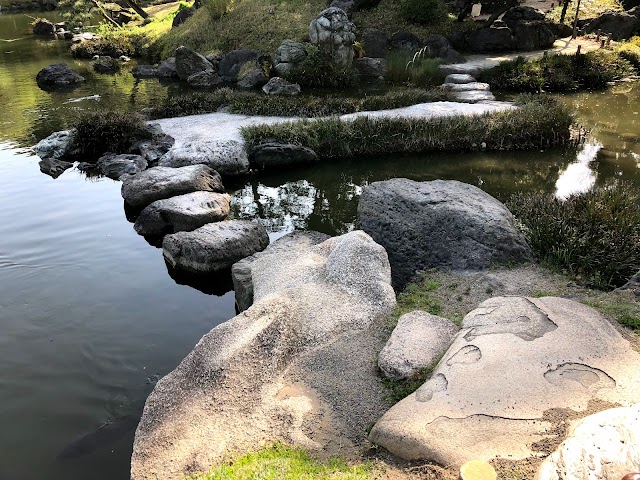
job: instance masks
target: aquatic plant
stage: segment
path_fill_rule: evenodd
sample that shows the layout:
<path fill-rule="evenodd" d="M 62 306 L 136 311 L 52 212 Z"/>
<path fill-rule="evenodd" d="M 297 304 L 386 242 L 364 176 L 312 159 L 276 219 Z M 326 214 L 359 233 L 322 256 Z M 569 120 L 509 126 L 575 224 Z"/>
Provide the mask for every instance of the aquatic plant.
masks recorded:
<path fill-rule="evenodd" d="M 434 58 L 429 58 L 426 54 L 426 50 L 424 49 L 413 55 L 408 53 L 398 52 L 390 53 L 387 57 L 386 70 L 385 79 L 391 83 L 402 84 L 410 84 L 416 86 L 432 86 L 442 84 L 444 77 L 440 68 L 441 60 Z"/>
<path fill-rule="evenodd" d="M 86 160 L 95 159 L 105 152 L 123 153 L 127 152 L 133 140 L 145 136 L 145 124 L 142 116 L 136 113 L 122 112 L 94 111 L 96 112 L 84 112 L 78 117 L 73 126 L 76 130 L 73 140 L 73 146 L 71 150 L 75 150 Z"/>

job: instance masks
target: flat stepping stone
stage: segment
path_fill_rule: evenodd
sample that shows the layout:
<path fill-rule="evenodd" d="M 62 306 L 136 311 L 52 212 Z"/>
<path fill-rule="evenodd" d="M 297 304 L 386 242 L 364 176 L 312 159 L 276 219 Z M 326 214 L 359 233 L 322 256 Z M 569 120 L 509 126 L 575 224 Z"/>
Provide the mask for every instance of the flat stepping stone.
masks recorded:
<path fill-rule="evenodd" d="M 184 231 L 192 231 L 206 224 L 223 220 L 229 215 L 231 197 L 226 194 L 204 191 L 190 193 L 156 201 L 149 205 L 141 212 L 134 225 L 136 232 L 144 236 L 157 236 Z"/>
<path fill-rule="evenodd" d="M 461 84 L 453 83 L 449 83 L 442 85 L 451 92 L 468 91 L 479 90 L 490 91 L 490 85 L 486 83 L 476 82 L 471 83 L 465 83 Z"/>
<path fill-rule="evenodd" d="M 96 164 L 97 169 L 104 175 L 112 179 L 118 179 L 124 175 L 134 175 L 143 171 L 147 168 L 148 165 L 146 160 L 141 155 L 125 154 L 115 154 L 109 153 L 99 158 Z"/>
<path fill-rule="evenodd" d="M 236 262 L 265 249 L 269 243 L 269 238 L 265 228 L 259 223 L 246 220 L 232 220 L 216 223 L 210 223 L 190 232 L 180 232 L 165 236 L 163 243 L 163 255 L 171 267 L 196 273 L 210 273 L 230 268 Z"/>
<path fill-rule="evenodd" d="M 467 74 L 475 76 L 480 74 L 482 68 L 475 64 L 467 63 L 462 64 L 450 64 L 440 65 L 440 69 L 442 73 L 446 75 L 453 74 Z"/>
<path fill-rule="evenodd" d="M 473 90 L 467 91 L 452 92 L 452 97 L 456 100 L 462 102 L 471 103 L 475 103 L 483 101 L 491 101 L 495 100 L 495 96 L 489 91 L 481 90 Z"/>
<path fill-rule="evenodd" d="M 460 84 L 473 83 L 477 81 L 472 75 L 466 74 L 450 74 L 445 77 L 445 84 Z"/>
<path fill-rule="evenodd" d="M 220 176 L 216 171 L 205 165 L 194 165 L 179 168 L 161 167 L 151 168 L 131 177 L 124 179 L 121 191 L 122 196 L 129 205 L 136 207 L 144 207 L 155 201 L 197 191 L 204 191 L 225 192 Z"/>
<path fill-rule="evenodd" d="M 460 469 L 459 476 L 459 480 L 497 480 L 497 474 L 495 470 L 488 462 L 480 460 L 471 460 L 462 465 Z"/>

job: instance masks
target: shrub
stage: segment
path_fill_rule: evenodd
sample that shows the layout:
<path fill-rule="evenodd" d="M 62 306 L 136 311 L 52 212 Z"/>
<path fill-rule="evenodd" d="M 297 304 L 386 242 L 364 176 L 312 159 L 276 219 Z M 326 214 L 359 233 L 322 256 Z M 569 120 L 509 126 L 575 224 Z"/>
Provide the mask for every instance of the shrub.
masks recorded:
<path fill-rule="evenodd" d="M 216 20 L 220 19 L 223 15 L 227 13 L 229 6 L 229 0 L 205 0 L 203 4 L 211 20 Z"/>
<path fill-rule="evenodd" d="M 93 40 L 89 40 L 76 44 L 71 47 L 71 52 L 74 57 L 80 58 L 89 59 L 96 55 L 101 56 L 108 56 L 117 58 L 123 55 L 130 56 L 136 56 L 134 46 L 129 38 L 122 36 L 107 38 L 101 38 Z"/>
<path fill-rule="evenodd" d="M 581 278 L 599 288 L 619 287 L 640 269 L 640 193 L 637 188 L 624 182 L 595 188 L 588 193 L 572 196 L 563 201 L 548 193 L 538 193 L 516 194 L 506 204 L 522 224 L 524 232 L 530 244 L 540 259 Z"/>
<path fill-rule="evenodd" d="M 585 55 L 575 56 L 574 67 L 576 70 L 578 82 L 588 89 L 598 89 L 605 88 L 609 82 L 620 80 L 635 73 L 631 64 L 617 53 L 601 49 L 595 51 L 589 52 Z"/>
<path fill-rule="evenodd" d="M 444 78 L 439 67 L 441 63 L 440 59 L 426 57 L 422 55 L 415 56 L 405 53 L 396 52 L 391 54 L 387 57 L 387 68 L 385 77 L 388 82 L 399 84 L 411 84 L 417 86 L 432 86 L 441 84 Z"/>
<path fill-rule="evenodd" d="M 299 84 L 304 87 L 321 88 L 347 88 L 355 86 L 359 83 L 359 78 L 356 70 L 352 67 L 344 67 L 336 64 L 328 53 L 320 51 L 316 45 L 306 44 L 307 55 L 304 61 L 299 68 L 287 76 L 287 80 Z"/>
<path fill-rule="evenodd" d="M 420 24 L 435 24 L 441 22 L 447 18 L 447 12 L 444 3 L 440 0 L 400 0 L 400 10 L 402 15 L 406 20 Z"/>
<path fill-rule="evenodd" d="M 637 72 L 640 70 L 640 46 L 636 43 L 625 43 L 618 47 L 616 51 L 619 55 L 630 63 Z M 633 38 L 639 38 L 638 36 Z"/>
<path fill-rule="evenodd" d="M 81 156 L 95 159 L 106 152 L 126 153 L 134 140 L 145 136 L 145 124 L 141 115 L 135 113 L 117 112 L 84 112 L 79 116 L 74 125 L 76 132 L 73 141 L 73 149 L 77 150 Z"/>

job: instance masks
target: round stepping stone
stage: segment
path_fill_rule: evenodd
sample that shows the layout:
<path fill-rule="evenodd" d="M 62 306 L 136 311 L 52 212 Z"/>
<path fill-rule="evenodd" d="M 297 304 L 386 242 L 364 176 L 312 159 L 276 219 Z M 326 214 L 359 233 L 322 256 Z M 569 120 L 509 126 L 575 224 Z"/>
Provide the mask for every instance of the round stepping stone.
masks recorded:
<path fill-rule="evenodd" d="M 472 90 L 469 91 L 452 92 L 452 98 L 458 101 L 462 102 L 471 103 L 475 103 L 483 101 L 491 101 L 496 100 L 494 96 L 490 91 L 478 90 Z"/>
<path fill-rule="evenodd" d="M 476 82 L 476 79 L 472 76 L 468 74 L 450 74 L 445 77 L 445 84 L 463 84 Z"/>
<path fill-rule="evenodd" d="M 493 467 L 485 461 L 479 460 L 471 460 L 462 465 L 460 469 L 460 474 L 459 476 L 460 480 L 497 480 L 497 475 Z"/>
<path fill-rule="evenodd" d="M 486 83 L 476 82 L 461 84 L 452 83 L 444 84 L 444 87 L 453 92 L 458 91 L 464 91 L 481 90 L 490 91 L 490 85 Z"/>

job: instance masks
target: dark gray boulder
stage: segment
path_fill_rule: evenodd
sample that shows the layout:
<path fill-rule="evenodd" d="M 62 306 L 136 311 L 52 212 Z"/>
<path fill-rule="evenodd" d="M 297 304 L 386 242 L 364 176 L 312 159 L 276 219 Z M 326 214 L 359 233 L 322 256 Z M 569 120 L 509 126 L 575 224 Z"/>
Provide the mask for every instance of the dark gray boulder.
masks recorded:
<path fill-rule="evenodd" d="M 291 40 L 284 40 L 276 51 L 274 59 L 274 69 L 277 74 L 282 77 L 286 77 L 301 67 L 307 56 L 306 46 L 302 43 Z"/>
<path fill-rule="evenodd" d="M 410 32 L 401 31 L 393 34 L 389 39 L 389 45 L 391 49 L 413 53 L 419 50 L 422 46 L 420 39 L 415 35 Z"/>
<path fill-rule="evenodd" d="M 245 89 L 252 89 L 261 87 L 267 83 L 269 79 L 262 68 L 256 68 L 249 72 L 242 77 L 238 82 L 238 87 Z"/>
<path fill-rule="evenodd" d="M 627 13 L 604 13 L 590 22 L 586 27 L 586 32 L 589 33 L 600 31 L 610 36 L 612 40 L 618 41 L 629 38 L 640 31 L 640 20 L 634 15 Z"/>
<path fill-rule="evenodd" d="M 42 18 L 38 18 L 33 24 L 33 34 L 38 35 L 52 35 L 56 32 L 56 28 L 54 24 L 48 20 Z"/>
<path fill-rule="evenodd" d="M 121 62 L 117 59 L 113 58 L 109 56 L 102 56 L 95 60 L 92 64 L 94 71 L 99 72 L 97 73 L 111 74 L 119 72 L 121 68 Z"/>
<path fill-rule="evenodd" d="M 511 30 L 507 27 L 500 27 L 496 28 L 481 28 L 471 33 L 469 37 L 469 48 L 475 52 L 499 52 L 512 50 L 514 47 L 514 43 Z"/>
<path fill-rule="evenodd" d="M 262 88 L 263 92 L 270 95 L 296 96 L 301 92 L 301 88 L 299 84 L 289 82 L 283 78 L 279 77 L 272 77 Z"/>
<path fill-rule="evenodd" d="M 189 18 L 194 14 L 196 9 L 193 7 L 188 8 L 184 8 L 179 11 L 175 16 L 172 22 L 172 29 L 182 24 Z"/>
<path fill-rule="evenodd" d="M 169 58 L 159 63 L 157 70 L 157 76 L 161 78 L 179 78 L 177 73 L 176 66 L 176 61 L 175 57 L 169 57 Z"/>
<path fill-rule="evenodd" d="M 134 143 L 129 152 L 130 153 L 137 154 L 141 156 L 150 164 L 158 162 L 161 157 L 169 151 L 175 142 L 174 138 L 163 133 L 152 135 L 152 139 L 143 139 Z"/>
<path fill-rule="evenodd" d="M 216 223 L 210 223 L 190 232 L 180 232 L 165 236 L 163 242 L 163 254 L 166 260 L 171 267 L 196 273 L 210 273 L 230 268 L 235 263 L 240 260 L 265 249 L 269 243 L 269 238 L 265 228 L 259 223 L 246 220 L 232 220 Z"/>
<path fill-rule="evenodd" d="M 223 81 L 220 77 L 215 71 L 211 70 L 206 70 L 195 73 L 187 78 L 187 83 L 193 87 L 202 88 L 211 88 L 219 85 L 223 83 Z"/>
<path fill-rule="evenodd" d="M 357 222 L 360 228 L 386 249 L 391 265 L 394 288 L 402 288 L 413 278 L 416 272 L 435 267 L 459 270 L 477 270 L 486 268 L 496 263 L 533 261 L 532 253 L 521 233 L 516 229 L 513 216 L 502 203 L 476 187 L 456 181 L 443 181 L 417 182 L 407 179 L 398 178 L 374 183 L 365 188 L 359 201 Z"/>
<path fill-rule="evenodd" d="M 124 179 L 121 191 L 122 196 L 129 205 L 136 207 L 144 207 L 157 200 L 163 199 L 196 191 L 202 191 L 225 192 L 220 175 L 216 171 L 205 165 L 192 165 L 179 168 L 159 167 L 153 167 L 138 174 Z"/>
<path fill-rule="evenodd" d="M 77 133 L 75 129 L 55 132 L 43 139 L 34 146 L 35 153 L 42 159 L 46 159 L 50 158 L 59 159 L 66 157 L 70 157 L 76 154 L 74 150 L 73 143 L 74 135 Z"/>
<path fill-rule="evenodd" d="M 367 29 L 363 32 L 362 41 L 365 54 L 367 57 L 380 58 L 384 58 L 386 55 L 388 47 L 388 35 L 383 31 L 375 29 Z"/>
<path fill-rule="evenodd" d="M 292 144 L 286 144 L 273 141 L 260 144 L 253 148 L 249 158 L 252 168 L 263 169 L 272 169 L 295 165 L 308 164 L 318 162 L 318 156 L 314 151 L 308 148 Z"/>
<path fill-rule="evenodd" d="M 440 58 L 446 63 L 464 63 L 466 60 L 464 56 L 454 49 L 448 39 L 441 35 L 430 35 L 424 42 L 426 47 L 428 47 L 430 55 L 434 57 Z"/>
<path fill-rule="evenodd" d="M 194 192 L 156 201 L 144 208 L 134 224 L 134 228 L 138 234 L 145 236 L 157 236 L 184 231 L 192 231 L 206 224 L 223 220 L 228 216 L 230 207 L 231 197 L 227 194 L 203 191 Z"/>
<path fill-rule="evenodd" d="M 198 73 L 208 71 L 214 71 L 213 65 L 202 55 L 194 51 L 183 46 L 176 48 L 175 55 L 176 73 L 181 80 L 186 80 L 191 76 Z"/>
<path fill-rule="evenodd" d="M 547 23 L 547 26 L 553 33 L 557 38 L 565 38 L 571 36 L 573 31 L 571 26 L 563 23 L 562 24 L 558 23 Z"/>
<path fill-rule="evenodd" d="M 72 162 L 63 161 L 55 158 L 47 158 L 39 162 L 39 167 L 41 172 L 46 174 L 50 176 L 55 179 L 59 177 L 65 171 L 73 166 Z"/>
<path fill-rule="evenodd" d="M 58 64 L 53 64 L 46 67 L 39 71 L 36 77 L 37 85 L 44 86 L 64 86 L 75 85 L 85 81 L 84 77 L 83 77 L 73 70 L 67 65 L 67 64 L 62 63 Z"/>
<path fill-rule="evenodd" d="M 502 19 L 508 26 L 512 22 L 535 21 L 545 21 L 545 14 L 540 10 L 533 7 L 527 6 L 515 6 L 506 11 L 502 17 Z"/>
<path fill-rule="evenodd" d="M 121 154 L 107 153 L 99 158 L 96 164 L 97 169 L 104 175 L 113 179 L 118 179 L 124 175 L 134 175 L 141 172 L 147 168 L 147 162 L 142 156 L 130 154 Z"/>
<path fill-rule="evenodd" d="M 354 60 L 354 66 L 362 78 L 369 79 L 382 79 L 386 72 L 386 61 L 382 58 L 377 58 L 363 57 Z"/>
<path fill-rule="evenodd" d="M 238 50 L 233 50 L 224 55 L 218 64 L 218 73 L 224 81 L 234 83 L 238 81 L 238 75 L 245 64 L 249 62 L 256 63 L 263 54 L 257 50 L 245 49 L 240 49 Z"/>
<path fill-rule="evenodd" d="M 332 0 L 328 7 L 333 7 L 338 8 L 342 10 L 346 13 L 348 18 L 351 19 L 352 15 L 356 9 L 356 2 L 353 0 Z"/>
<path fill-rule="evenodd" d="M 553 32 L 545 22 L 537 21 L 528 21 L 526 22 L 519 22 L 511 25 L 510 27 L 514 36 L 515 42 L 519 50 L 523 50 L 527 51 L 541 49 L 546 49 L 552 47 L 555 41 L 556 37 Z"/>
<path fill-rule="evenodd" d="M 135 78 L 149 78 L 158 76 L 158 70 L 156 66 L 150 65 L 138 65 L 132 68 L 131 73 Z"/>

